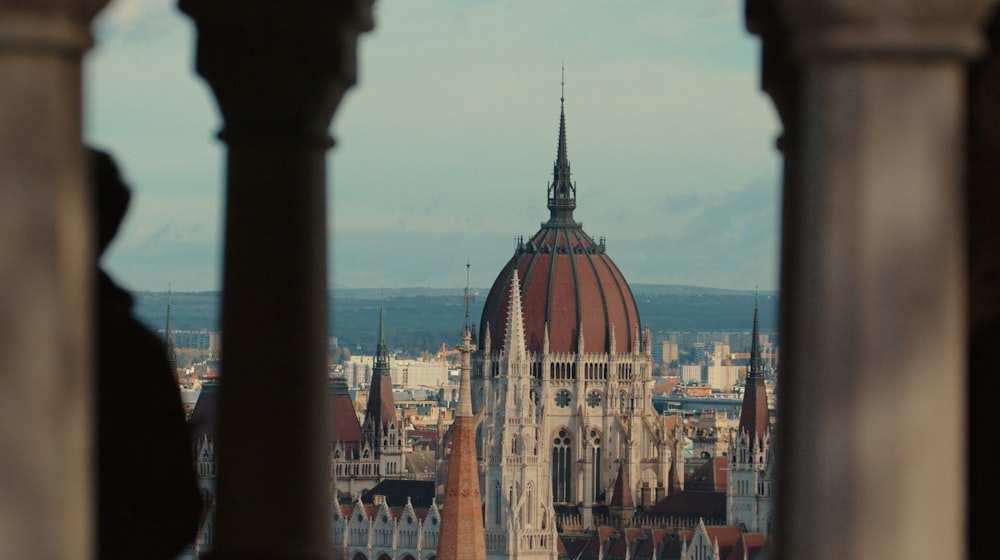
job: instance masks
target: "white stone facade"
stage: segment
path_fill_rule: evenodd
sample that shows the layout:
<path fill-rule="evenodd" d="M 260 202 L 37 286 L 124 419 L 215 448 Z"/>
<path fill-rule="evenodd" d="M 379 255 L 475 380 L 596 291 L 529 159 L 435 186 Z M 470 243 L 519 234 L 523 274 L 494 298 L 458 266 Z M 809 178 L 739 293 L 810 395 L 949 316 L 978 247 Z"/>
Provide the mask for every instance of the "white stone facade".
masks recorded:
<path fill-rule="evenodd" d="M 541 354 L 526 351 L 519 284 L 516 273 L 510 285 L 511 296 L 503 350 L 496 352 L 487 345 L 477 354 L 473 382 L 474 407 L 482 421 L 476 438 L 482 460 L 482 484 L 484 499 L 487 551 L 490 558 L 556 558 L 554 506 L 578 506 L 584 526 L 592 525 L 592 507 L 608 504 L 620 461 L 626 457 L 634 496 L 642 495 L 641 488 L 658 489 L 655 495 L 664 495 L 672 461 L 676 456 L 678 472 L 683 472 L 682 453 L 675 453 L 676 436 L 652 406 L 651 393 L 653 382 L 649 332 L 627 352 L 549 354 L 547 335 Z"/>
<path fill-rule="evenodd" d="M 367 505 L 356 499 L 353 504 L 342 506 L 335 497 L 331 525 L 332 544 L 335 555 L 351 560 L 430 560 L 435 558 L 441 525 L 440 511 L 433 502 L 429 508 L 415 508 L 409 502 L 403 507 L 390 507 L 382 500 Z"/>
<path fill-rule="evenodd" d="M 731 431 L 729 450 L 729 470 L 727 478 L 727 524 L 732 525 L 743 526 L 747 532 L 763 534 L 766 538 L 770 536 L 773 528 L 773 499 L 774 457 L 772 445 L 772 430 L 768 429 L 760 436 L 755 438 L 744 431 Z"/>

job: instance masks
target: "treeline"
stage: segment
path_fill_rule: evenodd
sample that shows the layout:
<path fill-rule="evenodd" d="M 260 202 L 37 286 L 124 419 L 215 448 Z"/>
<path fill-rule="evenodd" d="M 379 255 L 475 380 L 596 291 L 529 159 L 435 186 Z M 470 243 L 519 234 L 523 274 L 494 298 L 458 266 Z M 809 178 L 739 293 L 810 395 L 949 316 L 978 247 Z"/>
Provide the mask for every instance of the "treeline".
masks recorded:
<path fill-rule="evenodd" d="M 450 349 L 457 343 L 465 320 L 465 306 L 461 290 L 429 290 L 413 295 L 402 295 L 403 290 L 384 290 L 379 294 L 370 289 L 367 293 L 334 292 L 331 309 L 330 330 L 339 347 L 349 349 L 352 354 L 371 353 L 376 343 L 380 310 L 384 307 L 386 340 L 391 350 L 415 356 L 424 351 L 436 352 L 443 342 Z M 755 293 L 706 289 L 700 294 L 696 288 L 653 290 L 637 284 L 634 290 L 642 322 L 651 326 L 657 340 L 670 331 L 748 331 L 752 325 Z M 175 293 L 170 296 L 173 329 L 218 331 L 219 294 L 215 292 Z M 164 329 L 166 321 L 167 293 L 140 292 L 135 294 L 137 316 L 155 330 Z M 770 331 L 777 329 L 777 295 L 770 293 L 759 296 L 761 330 Z M 481 294 L 470 306 L 470 320 L 478 324 L 485 295 Z"/>

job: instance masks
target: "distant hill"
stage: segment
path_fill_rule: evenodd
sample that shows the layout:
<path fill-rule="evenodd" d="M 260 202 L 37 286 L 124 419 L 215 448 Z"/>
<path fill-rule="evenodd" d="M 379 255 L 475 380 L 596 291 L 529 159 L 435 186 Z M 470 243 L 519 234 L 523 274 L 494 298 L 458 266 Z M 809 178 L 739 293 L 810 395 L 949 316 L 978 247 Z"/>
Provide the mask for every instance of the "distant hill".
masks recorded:
<path fill-rule="evenodd" d="M 337 337 L 340 345 L 349 348 L 352 353 L 370 353 L 376 340 L 380 307 L 385 307 L 387 341 L 391 349 L 413 353 L 423 350 L 436 351 L 443 342 L 450 348 L 456 344 L 464 323 L 465 311 L 462 289 L 402 288 L 398 289 L 336 289 L 332 291 L 331 336 Z M 632 286 L 643 324 L 648 324 L 659 340 L 669 331 L 749 331 L 752 325 L 755 292 L 671 285 L 636 284 Z M 180 330 L 218 330 L 219 292 L 195 292 L 170 294 L 173 328 Z M 138 292 L 133 294 L 136 302 L 135 313 L 141 320 L 155 330 L 164 329 L 166 319 L 167 294 L 163 292 Z M 777 327 L 777 295 L 772 292 L 759 295 L 761 330 L 774 331 Z M 470 320 L 476 324 L 481 316 L 486 290 L 478 289 L 478 296 L 470 306 Z"/>
<path fill-rule="evenodd" d="M 667 295 L 710 295 L 741 296 L 754 295 L 755 290 L 738 290 L 695 286 L 667 284 L 630 284 L 632 290 L 635 295 L 642 294 Z M 777 292 L 760 292 L 761 295 L 777 295 Z"/>

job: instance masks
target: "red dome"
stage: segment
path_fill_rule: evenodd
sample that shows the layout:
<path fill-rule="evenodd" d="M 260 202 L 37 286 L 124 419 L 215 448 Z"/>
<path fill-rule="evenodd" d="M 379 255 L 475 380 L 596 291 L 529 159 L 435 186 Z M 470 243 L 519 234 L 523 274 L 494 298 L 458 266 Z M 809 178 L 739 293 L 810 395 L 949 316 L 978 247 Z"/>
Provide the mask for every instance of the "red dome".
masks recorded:
<path fill-rule="evenodd" d="M 631 290 L 620 271 L 605 252 L 604 242 L 596 243 L 572 217 L 576 205 L 576 185 L 572 181 L 566 145 L 565 111 L 561 108 L 557 156 L 553 170 L 553 180 L 548 187 L 549 220 L 527 243 L 519 242 L 515 254 L 497 277 L 486 300 L 480 325 L 479 349 L 484 351 L 488 328 L 491 353 L 503 350 L 509 305 L 511 277 L 516 269 L 520 280 L 526 349 L 533 352 L 543 352 L 545 329 L 548 325 L 549 353 L 574 353 L 579 351 L 579 334 L 582 326 L 585 353 L 612 352 L 612 331 L 614 335 L 614 353 L 630 353 L 638 335 L 639 316 Z"/>
<path fill-rule="evenodd" d="M 489 330 L 491 350 L 497 352 L 503 348 L 510 297 L 509 287 L 513 270 L 517 270 L 520 281 L 526 348 L 533 352 L 542 352 L 545 324 L 549 330 L 549 352 L 554 353 L 578 352 L 579 327 L 583 327 L 584 351 L 588 353 L 610 352 L 610 335 L 613 327 L 616 353 L 631 353 L 640 318 L 631 290 L 622 274 L 606 253 L 603 242 L 597 243 L 583 231 L 579 224 L 554 223 L 550 221 L 527 242 L 519 244 L 514 256 L 498 275 L 485 302 L 480 327 L 480 349 L 484 348 L 487 326 Z"/>

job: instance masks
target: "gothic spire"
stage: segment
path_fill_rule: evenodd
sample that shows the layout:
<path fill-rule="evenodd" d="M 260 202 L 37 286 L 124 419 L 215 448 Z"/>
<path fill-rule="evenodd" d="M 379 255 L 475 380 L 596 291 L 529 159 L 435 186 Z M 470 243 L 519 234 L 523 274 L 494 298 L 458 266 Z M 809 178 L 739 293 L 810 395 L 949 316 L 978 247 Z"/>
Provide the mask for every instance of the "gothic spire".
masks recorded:
<path fill-rule="evenodd" d="M 751 446 L 755 439 L 761 437 L 769 427 L 769 414 L 766 389 L 761 363 L 759 341 L 758 307 L 755 300 L 754 320 L 753 324 L 750 361 L 748 365 L 746 382 L 739 422 L 739 431 L 748 433 L 751 438 Z"/>
<path fill-rule="evenodd" d="M 610 504 L 611 508 L 634 508 L 634 501 L 631 492 L 631 488 L 628 475 L 628 468 L 624 457 L 620 462 L 617 476 L 614 484 L 612 498 Z"/>
<path fill-rule="evenodd" d="M 388 351 L 385 343 L 384 328 L 384 304 L 380 308 L 379 331 L 378 336 L 374 368 L 384 367 L 388 370 Z"/>
<path fill-rule="evenodd" d="M 384 305 L 380 310 L 379 330 L 378 339 L 367 403 L 364 430 L 373 447 L 377 447 L 381 440 L 381 433 L 388 425 L 395 425 L 396 420 L 389 357 L 384 334 Z"/>
<path fill-rule="evenodd" d="M 475 298 L 475 294 L 470 294 L 469 284 L 470 286 L 470 272 L 471 264 L 468 260 L 466 265 L 467 271 L 467 283 L 464 292 L 465 314 L 465 322 L 464 331 L 471 334 L 472 330 L 470 323 L 470 305 Z"/>
<path fill-rule="evenodd" d="M 575 223 L 572 215 L 576 205 L 576 187 L 571 181 L 570 164 L 567 153 L 564 102 L 564 76 L 563 76 L 560 101 L 560 120 L 557 155 L 554 165 L 552 182 L 548 185 L 548 207 L 550 211 L 550 222 L 569 223 Z"/>
<path fill-rule="evenodd" d="M 464 300 L 466 308 L 465 319 L 465 327 L 461 335 L 461 343 L 455 348 L 461 352 L 461 370 L 459 398 L 456 417 L 472 417 L 471 382 L 471 354 L 475 351 L 475 347 L 472 343 L 472 334 L 469 319 L 469 306 L 474 299 L 469 290 L 469 272 L 470 264 L 467 262 L 467 284 L 465 290 Z"/>
<path fill-rule="evenodd" d="M 471 355 L 475 348 L 471 341 L 472 336 L 468 315 L 468 308 L 473 298 L 469 293 L 469 266 L 467 262 L 467 285 L 465 290 L 466 322 L 461 344 L 456 348 L 462 353 L 460 395 L 456 416 L 451 428 L 452 436 L 451 453 L 448 461 L 444 508 L 441 521 L 441 528 L 437 545 L 437 557 L 442 560 L 486 560 L 486 550 L 475 436 L 475 420 L 472 414 L 471 397 Z"/>
<path fill-rule="evenodd" d="M 510 295 L 504 348 L 509 358 L 522 359 L 526 354 L 523 315 L 519 279 L 517 270 L 515 269 L 511 278 L 509 286 Z"/>
<path fill-rule="evenodd" d="M 165 331 L 165 343 L 168 361 L 171 371 L 175 376 L 177 373 L 177 357 L 176 346 L 173 333 L 172 322 L 172 315 L 171 302 L 172 292 L 168 283 L 168 294 Z"/>
<path fill-rule="evenodd" d="M 755 378 L 763 376 L 761 355 L 760 354 L 759 333 L 758 306 L 756 296 L 755 297 L 755 307 L 752 331 L 750 358 L 747 375 L 748 379 Z"/>
<path fill-rule="evenodd" d="M 624 457 L 619 464 L 619 470 L 614 484 L 612 497 L 609 507 L 609 511 L 619 530 L 622 530 L 629 525 L 633 517 L 635 510 L 635 504 L 632 496 L 628 473 L 628 467 Z"/>

